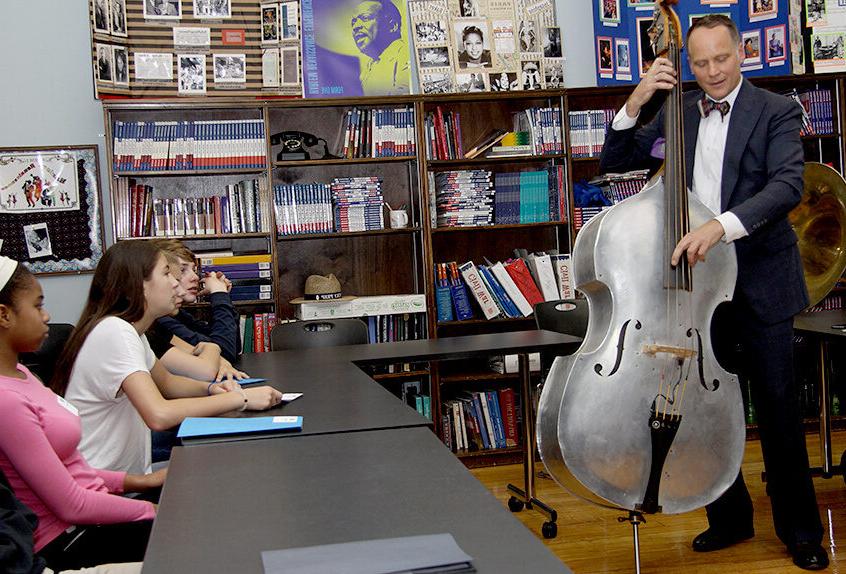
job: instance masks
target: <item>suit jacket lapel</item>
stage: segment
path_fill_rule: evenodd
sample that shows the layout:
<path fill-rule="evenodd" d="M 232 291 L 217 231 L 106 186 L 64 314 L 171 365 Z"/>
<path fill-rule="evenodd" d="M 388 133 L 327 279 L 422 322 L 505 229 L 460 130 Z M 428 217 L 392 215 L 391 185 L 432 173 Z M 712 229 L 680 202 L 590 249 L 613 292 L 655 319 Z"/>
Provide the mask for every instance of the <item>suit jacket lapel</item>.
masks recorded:
<path fill-rule="evenodd" d="M 702 96 L 701 90 L 697 90 L 697 94 L 695 98 L 686 98 L 685 100 L 683 120 L 684 124 L 685 162 L 687 188 L 692 189 L 693 168 L 695 159 L 695 152 L 698 134 L 698 128 L 701 117 L 697 103 Z"/>
<path fill-rule="evenodd" d="M 752 131 L 762 111 L 762 107 L 755 102 L 755 94 L 758 89 L 744 78 L 743 83 L 736 99 L 731 113 L 724 155 L 721 188 L 721 210 L 725 211 L 740 174 L 740 161 Z"/>

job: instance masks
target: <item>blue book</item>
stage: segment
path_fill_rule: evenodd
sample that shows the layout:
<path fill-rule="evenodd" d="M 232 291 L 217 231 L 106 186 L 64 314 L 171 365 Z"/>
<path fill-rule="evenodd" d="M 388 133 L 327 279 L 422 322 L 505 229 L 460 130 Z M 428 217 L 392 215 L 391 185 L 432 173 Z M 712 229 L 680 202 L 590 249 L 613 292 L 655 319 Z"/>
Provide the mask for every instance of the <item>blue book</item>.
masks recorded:
<path fill-rule="evenodd" d="M 237 418 L 219 417 L 187 417 L 181 424 L 177 435 L 179 438 L 243 434 L 248 433 L 301 431 L 303 426 L 303 416 L 273 416 L 271 417 Z"/>

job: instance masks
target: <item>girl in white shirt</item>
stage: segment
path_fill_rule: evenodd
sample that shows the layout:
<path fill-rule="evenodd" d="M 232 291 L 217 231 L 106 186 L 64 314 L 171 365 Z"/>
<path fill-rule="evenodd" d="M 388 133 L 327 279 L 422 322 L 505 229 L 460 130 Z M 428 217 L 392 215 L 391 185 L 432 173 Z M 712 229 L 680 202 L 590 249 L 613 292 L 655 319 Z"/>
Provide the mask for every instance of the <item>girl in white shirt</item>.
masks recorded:
<path fill-rule="evenodd" d="M 243 390 L 236 382 L 208 383 L 171 374 L 156 358 L 143 334 L 157 318 L 174 311 L 177 283 L 171 274 L 167 260 L 154 243 L 145 241 L 127 241 L 115 244 L 107 250 L 96 268 L 85 309 L 58 362 L 52 386 L 57 393 L 64 396 L 80 410 L 83 434 L 79 449 L 92 466 L 138 473 L 150 470 L 150 430 L 165 430 L 178 425 L 188 416 L 213 416 L 236 410 L 265 410 L 281 402 L 281 393 L 267 386 Z"/>

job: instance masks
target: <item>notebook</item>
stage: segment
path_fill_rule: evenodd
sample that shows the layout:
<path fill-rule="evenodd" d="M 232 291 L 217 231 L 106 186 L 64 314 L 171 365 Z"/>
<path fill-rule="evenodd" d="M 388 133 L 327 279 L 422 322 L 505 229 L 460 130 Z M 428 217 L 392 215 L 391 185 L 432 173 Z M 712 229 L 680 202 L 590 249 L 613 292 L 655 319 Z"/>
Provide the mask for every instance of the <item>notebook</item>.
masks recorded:
<path fill-rule="evenodd" d="M 249 433 L 274 432 L 294 432 L 301 431 L 303 426 L 303 416 L 274 416 L 272 417 L 236 418 L 220 417 L 186 417 L 180 426 L 177 436 L 181 438 L 229 435 L 235 435 Z"/>

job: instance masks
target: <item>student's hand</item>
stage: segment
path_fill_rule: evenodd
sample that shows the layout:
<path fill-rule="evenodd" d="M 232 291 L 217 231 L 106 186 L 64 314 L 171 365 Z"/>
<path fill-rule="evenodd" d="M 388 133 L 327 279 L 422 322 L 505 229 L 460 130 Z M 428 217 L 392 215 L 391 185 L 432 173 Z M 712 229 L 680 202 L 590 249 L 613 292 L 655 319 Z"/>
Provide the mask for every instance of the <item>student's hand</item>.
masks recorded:
<path fill-rule="evenodd" d="M 246 373 L 235 368 L 232 365 L 228 360 L 221 358 L 220 360 L 218 372 L 214 381 L 219 382 L 225 379 L 230 380 L 239 380 L 249 377 Z"/>
<path fill-rule="evenodd" d="M 204 285 L 204 290 L 210 293 L 227 292 L 226 284 L 223 279 L 220 278 L 217 273 L 210 273 L 205 276 L 203 283 Z"/>
<path fill-rule="evenodd" d="M 267 386 L 262 387 L 243 389 L 248 401 L 247 406 L 247 410 L 252 410 L 256 411 L 269 409 L 279 404 L 282 399 L 282 393 L 271 387 Z"/>
<path fill-rule="evenodd" d="M 145 492 L 152 489 L 157 488 L 162 486 L 165 480 L 167 473 L 167 467 L 153 473 L 140 475 L 136 474 L 126 474 L 124 481 L 124 492 Z"/>
<path fill-rule="evenodd" d="M 233 381 L 225 381 L 223 382 L 216 382 L 211 384 L 209 390 L 210 395 L 222 394 L 228 392 L 234 391 L 241 388 L 237 382 Z"/>
<path fill-rule="evenodd" d="M 209 348 L 215 348 L 220 352 L 220 347 L 216 343 L 210 342 L 202 341 L 196 345 L 193 350 L 192 353 L 193 356 L 197 356 L 201 355 L 203 351 Z"/>
<path fill-rule="evenodd" d="M 231 281 L 227 278 L 223 272 L 218 271 L 217 274 L 218 278 L 222 280 L 225 283 L 227 292 L 231 292 L 232 286 L 232 285 Z"/>
<path fill-rule="evenodd" d="M 666 58 L 660 57 L 653 62 L 646 74 L 627 100 L 626 105 L 626 112 L 628 116 L 633 118 L 638 116 L 642 107 L 651 99 L 657 90 L 671 90 L 677 83 L 677 73 L 673 66 L 672 62 Z"/>

